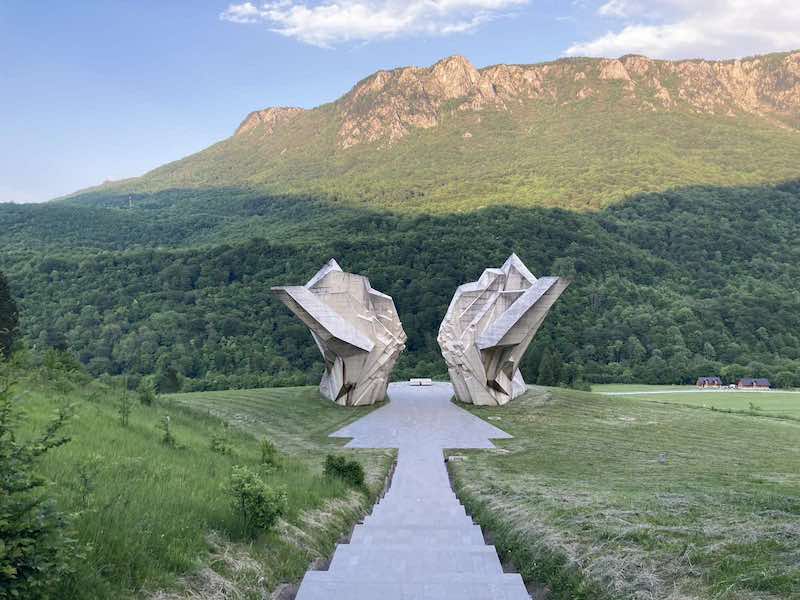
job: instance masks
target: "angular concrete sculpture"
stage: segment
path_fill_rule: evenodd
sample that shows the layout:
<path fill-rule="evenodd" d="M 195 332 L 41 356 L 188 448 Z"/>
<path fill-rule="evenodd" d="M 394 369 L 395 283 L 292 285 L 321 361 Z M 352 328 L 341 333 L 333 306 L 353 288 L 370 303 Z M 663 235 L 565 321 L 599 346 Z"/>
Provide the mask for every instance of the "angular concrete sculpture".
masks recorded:
<path fill-rule="evenodd" d="M 478 281 L 461 285 L 456 291 L 439 331 L 438 339 L 457 398 L 462 402 L 483 405 L 502 405 L 525 392 L 526 386 L 518 367 L 524 354 L 551 307 L 567 287 L 570 281 L 556 277 L 535 278 L 518 257 L 513 253 L 500 269 L 486 269 Z"/>
<path fill-rule="evenodd" d="M 304 286 L 273 287 L 272 292 L 301 320 L 308 326 L 325 362 L 325 370 L 320 385 L 321 394 L 343 406 L 367 405 L 385 399 L 390 374 L 407 339 L 391 297 L 374 290 L 366 277 L 344 272 L 333 258 Z"/>

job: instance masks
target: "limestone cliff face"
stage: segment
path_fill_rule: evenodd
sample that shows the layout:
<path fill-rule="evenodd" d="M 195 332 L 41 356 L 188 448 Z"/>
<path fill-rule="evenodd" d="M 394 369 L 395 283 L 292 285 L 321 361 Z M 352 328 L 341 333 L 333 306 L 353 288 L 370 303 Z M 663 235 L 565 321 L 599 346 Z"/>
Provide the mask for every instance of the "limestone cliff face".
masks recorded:
<path fill-rule="evenodd" d="M 437 127 L 446 111 L 512 110 L 530 103 L 545 102 L 561 105 L 584 102 L 605 97 L 640 111 L 680 111 L 734 118 L 748 114 L 767 118 L 777 126 L 797 129 L 800 124 L 800 51 L 733 61 L 660 61 L 632 55 L 616 59 L 566 59 L 539 65 L 497 65 L 478 70 L 463 56 L 451 56 L 427 68 L 410 67 L 378 72 L 358 83 L 350 92 L 334 103 L 338 120 L 337 147 L 344 149 L 366 143 L 393 144 L 414 130 Z M 251 113 L 237 130 L 237 135 L 262 128 L 265 135 L 302 114 L 302 108 L 276 108 Z"/>
<path fill-rule="evenodd" d="M 275 107 L 251 112 L 242 122 L 236 130 L 235 135 L 243 134 L 251 131 L 263 125 L 263 133 L 268 135 L 274 132 L 276 127 L 291 120 L 298 115 L 304 112 L 303 108 L 289 107 Z"/>
<path fill-rule="evenodd" d="M 485 103 L 494 101 L 496 94 L 490 82 L 466 58 L 455 56 L 443 60 L 428 68 L 415 68 L 411 67 L 379 72 L 359 83 L 338 102 L 342 122 L 338 133 L 339 147 L 346 148 L 364 142 L 383 140 L 392 142 L 404 137 L 412 128 L 430 128 L 438 124 L 442 105 L 449 100 L 468 99 L 476 109 Z"/>

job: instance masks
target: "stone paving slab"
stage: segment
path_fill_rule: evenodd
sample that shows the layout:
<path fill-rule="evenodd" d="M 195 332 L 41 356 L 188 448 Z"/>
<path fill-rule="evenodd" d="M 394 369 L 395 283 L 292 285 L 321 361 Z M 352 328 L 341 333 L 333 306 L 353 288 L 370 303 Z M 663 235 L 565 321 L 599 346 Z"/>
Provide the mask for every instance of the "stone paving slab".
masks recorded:
<path fill-rule="evenodd" d="M 327 571 L 308 571 L 295 598 L 303 600 L 530 600 L 520 575 L 503 573 L 495 548 L 485 544 L 480 529 L 467 514 L 450 487 L 442 450 L 462 448 L 495 448 L 490 439 L 510 438 L 508 434 L 454 405 L 450 400 L 453 392 L 449 384 L 438 383 L 430 386 L 391 385 L 389 391 L 390 401 L 388 405 L 336 432 L 331 436 L 350 438 L 347 448 L 398 448 L 398 461 L 388 492 L 354 531 L 349 544 L 338 545 Z"/>

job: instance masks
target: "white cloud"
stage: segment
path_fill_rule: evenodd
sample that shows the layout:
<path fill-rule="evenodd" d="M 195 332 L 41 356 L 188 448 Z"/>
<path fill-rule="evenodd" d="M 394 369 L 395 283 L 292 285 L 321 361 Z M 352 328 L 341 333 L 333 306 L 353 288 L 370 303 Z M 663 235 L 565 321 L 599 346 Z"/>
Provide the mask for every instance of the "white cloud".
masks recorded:
<path fill-rule="evenodd" d="M 623 20 L 621 28 L 589 41 L 572 44 L 566 51 L 566 55 L 605 56 L 619 56 L 630 52 L 658 58 L 685 58 L 692 57 L 725 58 L 800 48 L 800 3 L 796 0 L 652 0 L 648 1 L 626 0 L 608 0 L 597 10 L 600 15 Z"/>
<path fill-rule="evenodd" d="M 598 9 L 598 13 L 605 16 L 624 17 L 629 16 L 631 9 L 631 3 L 624 0 L 611 0 L 604 4 Z"/>
<path fill-rule="evenodd" d="M 232 4 L 220 15 L 221 19 L 237 23 L 259 23 L 267 25 L 272 31 L 316 46 L 329 47 L 343 43 L 369 41 L 417 34 L 442 35 L 470 31 L 513 7 L 527 4 L 529 0 L 325 0 L 315 4 L 294 0 L 278 0 L 256 5 L 250 2 Z"/>

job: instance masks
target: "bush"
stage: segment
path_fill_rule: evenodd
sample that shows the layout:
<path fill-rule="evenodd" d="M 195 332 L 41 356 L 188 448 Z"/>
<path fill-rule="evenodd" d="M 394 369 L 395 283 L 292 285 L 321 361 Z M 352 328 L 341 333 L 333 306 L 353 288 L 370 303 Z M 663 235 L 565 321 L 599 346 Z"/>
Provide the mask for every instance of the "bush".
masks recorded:
<path fill-rule="evenodd" d="M 132 411 L 133 404 L 126 384 L 122 386 L 118 400 L 118 413 L 120 418 L 120 422 L 123 427 L 127 427 L 129 424 L 130 415 Z"/>
<path fill-rule="evenodd" d="M 10 386 L 0 381 L 0 598 L 45 598 L 51 585 L 71 571 L 71 561 L 75 552 L 75 542 L 68 534 L 66 517 L 55 509 L 53 502 L 42 494 L 46 481 L 34 473 L 36 462 L 47 451 L 67 443 L 70 439 L 60 434 L 68 418 L 67 410 L 62 410 L 41 435 L 25 443 L 18 442 L 16 435 L 21 419 L 14 409 L 10 395 Z"/>
<path fill-rule="evenodd" d="M 229 427 L 228 423 L 224 421 L 222 431 L 212 435 L 210 443 L 210 449 L 215 452 L 225 455 L 233 455 L 233 448 L 230 442 L 228 433 Z"/>
<path fill-rule="evenodd" d="M 137 390 L 140 403 L 146 406 L 151 406 L 154 404 L 157 395 L 155 383 L 151 377 L 143 377 L 139 383 Z"/>
<path fill-rule="evenodd" d="M 172 432 L 171 425 L 171 419 L 169 415 L 165 415 L 160 422 L 158 426 L 163 433 L 161 441 L 162 444 L 170 448 L 174 448 L 177 446 L 177 442 Z"/>
<path fill-rule="evenodd" d="M 245 466 L 233 466 L 228 492 L 232 497 L 234 507 L 241 515 L 248 529 L 255 529 L 268 530 L 275 524 L 279 517 L 286 513 L 288 505 L 288 499 L 286 491 L 282 488 L 273 488 L 269 486 L 254 472 Z"/>
<path fill-rule="evenodd" d="M 264 438 L 260 443 L 261 457 L 261 464 L 269 468 L 277 467 L 279 462 L 279 455 L 276 447 L 268 438 Z"/>
<path fill-rule="evenodd" d="M 328 454 L 325 461 L 324 472 L 326 476 L 339 478 L 356 487 L 363 487 L 365 484 L 365 474 L 363 468 L 360 463 L 354 460 L 348 460 L 343 456 L 339 456 Z"/>

